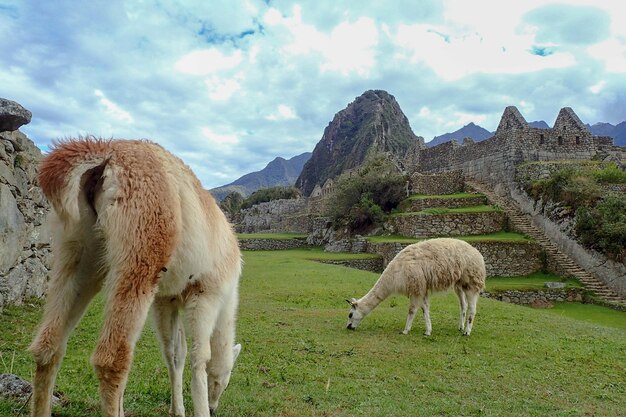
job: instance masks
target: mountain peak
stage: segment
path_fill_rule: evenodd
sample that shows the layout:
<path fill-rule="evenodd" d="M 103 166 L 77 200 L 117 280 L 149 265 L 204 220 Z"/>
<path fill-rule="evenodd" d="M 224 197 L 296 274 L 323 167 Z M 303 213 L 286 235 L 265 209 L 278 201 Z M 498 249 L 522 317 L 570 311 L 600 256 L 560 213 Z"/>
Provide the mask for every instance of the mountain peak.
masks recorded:
<path fill-rule="evenodd" d="M 368 90 L 358 97 L 345 108 L 337 113 L 326 128 L 321 139 L 316 146 L 310 159 L 305 165 L 296 183 L 296 187 L 302 189 L 304 195 L 309 195 L 316 184 L 323 184 L 327 179 L 336 177 L 345 171 L 362 165 L 368 158 L 381 153 L 387 153 L 401 158 L 406 152 L 411 144 L 419 140 L 411 129 L 407 118 L 402 111 L 394 96 L 383 90 Z"/>
<path fill-rule="evenodd" d="M 311 152 L 306 152 L 293 157 L 288 160 L 279 156 L 275 158 L 270 162 L 260 171 L 249 173 L 229 184 L 209 190 L 215 198 L 220 201 L 227 195 L 233 191 L 238 192 L 245 197 L 262 188 L 267 188 L 277 186 L 293 186 L 305 163 L 311 156 Z"/>
<path fill-rule="evenodd" d="M 427 146 L 432 147 L 440 144 L 446 142 L 453 140 L 461 141 L 467 137 L 472 138 L 475 142 L 481 141 L 490 137 L 494 135 L 487 130 L 477 125 L 472 122 L 469 123 L 456 131 L 438 136 L 435 136 L 431 141 L 427 143 Z"/>

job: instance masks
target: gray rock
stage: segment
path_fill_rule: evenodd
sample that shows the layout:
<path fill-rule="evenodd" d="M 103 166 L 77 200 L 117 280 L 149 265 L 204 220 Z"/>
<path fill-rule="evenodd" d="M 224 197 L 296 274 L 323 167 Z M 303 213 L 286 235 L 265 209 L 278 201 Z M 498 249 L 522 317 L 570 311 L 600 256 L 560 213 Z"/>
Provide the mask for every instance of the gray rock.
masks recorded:
<path fill-rule="evenodd" d="M 0 374 L 0 398 L 6 398 L 20 401 L 24 401 L 28 400 L 32 392 L 32 387 L 30 383 L 13 374 Z M 56 395 L 53 395 L 51 403 L 56 404 L 60 402 L 60 398 Z"/>
<path fill-rule="evenodd" d="M 0 292 L 4 294 L 5 303 L 20 303 L 26 290 L 28 282 L 29 275 L 25 267 L 21 264 L 17 264 L 5 277 L 0 277 Z"/>
<path fill-rule="evenodd" d="M 19 129 L 22 125 L 27 124 L 31 121 L 32 113 L 17 103 L 13 101 L 1 98 L 0 99 L 0 131 L 13 131 Z"/>
<path fill-rule="evenodd" d="M 14 265 L 22 251 L 24 244 L 24 239 L 25 223 L 23 215 L 19 210 L 15 199 L 8 186 L 4 184 L 0 184 L 0 273 L 6 271 Z"/>
<path fill-rule="evenodd" d="M 564 288 L 566 285 L 566 283 L 562 282 L 545 282 L 544 285 L 544 287 L 553 289 L 558 288 Z"/>
<path fill-rule="evenodd" d="M 28 297 L 35 297 L 40 298 L 44 296 L 47 288 L 47 281 L 48 271 L 42 262 L 42 261 L 37 258 L 28 258 L 24 263 L 27 273 L 30 277 L 27 281 L 23 296 Z"/>
<path fill-rule="evenodd" d="M 13 171 L 6 163 L 2 162 L 0 162 L 0 183 L 4 183 L 12 186 L 16 186 L 16 181 L 15 176 Z"/>

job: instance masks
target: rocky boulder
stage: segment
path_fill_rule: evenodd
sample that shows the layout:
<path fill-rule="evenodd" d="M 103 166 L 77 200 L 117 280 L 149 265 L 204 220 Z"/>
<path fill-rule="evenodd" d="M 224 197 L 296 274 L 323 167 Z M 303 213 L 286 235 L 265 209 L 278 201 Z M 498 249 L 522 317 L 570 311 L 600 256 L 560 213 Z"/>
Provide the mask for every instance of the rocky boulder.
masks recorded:
<path fill-rule="evenodd" d="M 18 129 L 23 125 L 27 124 L 31 121 L 32 113 L 24 108 L 19 104 L 13 101 L 2 98 L 0 98 L 0 132 L 9 131 L 14 131 Z"/>

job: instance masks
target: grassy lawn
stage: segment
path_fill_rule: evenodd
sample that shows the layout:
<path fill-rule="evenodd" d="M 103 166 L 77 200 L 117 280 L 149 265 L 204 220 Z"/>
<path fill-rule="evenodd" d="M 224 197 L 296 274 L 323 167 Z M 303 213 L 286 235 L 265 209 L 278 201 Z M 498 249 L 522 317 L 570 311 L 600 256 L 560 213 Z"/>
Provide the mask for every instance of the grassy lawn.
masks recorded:
<path fill-rule="evenodd" d="M 496 291 L 517 290 L 521 291 L 528 290 L 547 290 L 544 286 L 544 282 L 561 282 L 563 281 L 561 277 L 553 274 L 546 274 L 538 272 L 530 275 L 518 277 L 489 277 L 486 282 L 486 291 Z M 566 288 L 582 288 L 581 284 L 577 281 L 572 279 L 565 280 Z"/>
<path fill-rule="evenodd" d="M 460 236 L 454 237 L 468 242 L 481 241 L 508 242 L 532 242 L 533 240 L 529 237 L 522 234 L 511 232 L 500 231 L 495 233 L 482 235 Z M 379 236 L 370 236 L 366 238 L 373 243 L 414 243 L 422 239 L 397 235 L 383 235 Z"/>
<path fill-rule="evenodd" d="M 307 235 L 306 234 L 290 233 L 238 233 L 237 235 L 238 239 L 242 240 L 249 239 L 274 239 L 278 240 L 297 239 L 306 239 Z"/>
<path fill-rule="evenodd" d="M 435 199 L 458 199 L 467 198 L 480 197 L 484 197 L 484 194 L 472 193 L 455 193 L 453 194 L 433 195 L 417 194 L 409 196 L 406 200 L 414 200 Z"/>
<path fill-rule="evenodd" d="M 434 295 L 431 300 L 432 337 L 422 337 L 423 321 L 417 317 L 411 335 L 400 335 L 407 314 L 407 299 L 399 296 L 385 300 L 353 333 L 345 329 L 348 310 L 345 298 L 362 296 L 378 278 L 377 274 L 315 262 L 308 259 L 347 255 L 322 253 L 319 249 L 270 252 L 245 252 L 237 339 L 244 347 L 217 414 L 224 416 L 313 416 L 338 417 L 379 415 L 390 416 L 623 416 L 626 391 L 626 329 L 614 327 L 625 314 L 595 306 L 570 309 L 559 305 L 551 310 L 538 310 L 480 298 L 477 319 L 471 338 L 462 337 L 456 328 L 458 312 L 456 297 L 450 293 Z M 56 390 L 63 394 L 63 404 L 53 409 L 56 417 L 98 416 L 97 381 L 89 364 L 101 318 L 102 304 L 97 299 L 71 338 Z M 167 415 L 169 396 L 167 376 L 151 327 L 147 325 L 139 341 L 125 397 L 126 415 L 146 417 Z M 9 308 L 0 316 L 0 372 L 13 372 L 30 380 L 34 366 L 25 351 L 41 313 L 40 305 Z M 0 399 L 0 417 L 28 416 L 27 407 L 17 415 L 20 404 Z M 192 415 L 187 372 L 185 383 L 187 414 Z M 587 308 L 602 309 L 589 315 Z"/>
<path fill-rule="evenodd" d="M 390 216 L 401 216 L 424 215 L 460 214 L 477 213 L 495 212 L 499 212 L 503 210 L 497 206 L 489 205 L 478 205 L 476 206 L 463 207 L 455 208 L 429 208 L 422 210 L 418 212 L 404 212 L 394 213 Z"/>

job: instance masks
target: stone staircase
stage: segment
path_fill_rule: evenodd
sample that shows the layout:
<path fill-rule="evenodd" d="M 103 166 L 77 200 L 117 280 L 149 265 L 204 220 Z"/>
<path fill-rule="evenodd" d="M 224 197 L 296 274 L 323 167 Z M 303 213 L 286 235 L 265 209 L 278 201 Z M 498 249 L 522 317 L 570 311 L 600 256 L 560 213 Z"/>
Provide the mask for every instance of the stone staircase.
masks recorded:
<path fill-rule="evenodd" d="M 550 261 L 555 263 L 559 270 L 563 271 L 564 275 L 569 275 L 574 277 L 588 290 L 592 292 L 599 298 L 609 305 L 616 307 L 622 307 L 626 305 L 626 297 L 621 296 L 606 286 L 604 283 L 582 268 L 570 257 L 559 249 L 556 244 L 546 237 L 545 233 L 534 225 L 530 217 L 522 212 L 514 201 L 507 197 L 498 195 L 494 193 L 491 187 L 473 180 L 466 180 L 466 185 L 487 196 L 491 203 L 499 206 L 508 214 L 511 225 L 514 229 L 527 235 L 535 239 L 546 253 Z"/>

